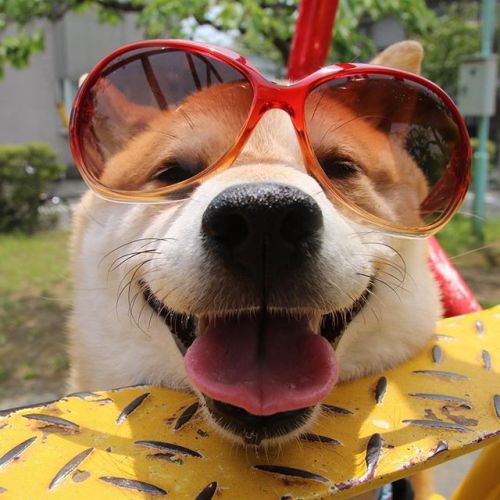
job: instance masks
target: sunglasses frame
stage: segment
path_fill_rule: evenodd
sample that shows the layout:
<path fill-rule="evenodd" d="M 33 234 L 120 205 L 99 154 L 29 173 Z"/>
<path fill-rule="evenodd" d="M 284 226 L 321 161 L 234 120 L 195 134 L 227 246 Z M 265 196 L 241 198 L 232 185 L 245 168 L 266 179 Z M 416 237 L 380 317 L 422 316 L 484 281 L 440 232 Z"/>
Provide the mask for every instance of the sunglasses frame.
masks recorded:
<path fill-rule="evenodd" d="M 286 86 L 269 81 L 242 56 L 232 51 L 207 44 L 190 41 L 158 39 L 134 42 L 120 47 L 103 58 L 88 75 L 77 93 L 71 113 L 69 129 L 70 145 L 75 162 L 82 176 L 92 190 L 107 200 L 140 203 L 172 203 L 172 200 L 164 199 L 166 195 L 194 186 L 217 172 L 230 167 L 237 158 L 263 115 L 271 109 L 281 109 L 289 115 L 295 130 L 307 173 L 317 180 L 328 195 L 368 222 L 391 233 L 411 237 L 427 237 L 442 228 L 458 209 L 465 196 L 470 180 L 471 149 L 469 137 L 464 121 L 452 100 L 439 86 L 421 76 L 401 70 L 382 66 L 356 63 L 345 63 L 332 65 L 322 68 L 307 76 Z M 107 66 L 114 60 L 133 50 L 149 48 L 183 50 L 191 53 L 209 57 L 232 67 L 242 74 L 252 86 L 253 98 L 246 121 L 235 142 L 216 162 L 191 178 L 167 187 L 155 189 L 149 192 L 114 190 L 102 184 L 96 176 L 85 165 L 81 142 L 82 108 L 88 94 Z M 459 160 L 451 161 L 454 171 L 446 173 L 454 177 L 459 188 L 437 220 L 427 225 L 419 226 L 400 226 L 384 220 L 366 211 L 349 201 L 336 187 L 323 171 L 314 153 L 306 132 L 305 102 L 308 95 L 323 83 L 343 78 L 369 75 L 386 75 L 408 80 L 421 85 L 438 96 L 447 107 L 458 127 L 460 138 L 455 155 L 459 155 Z"/>

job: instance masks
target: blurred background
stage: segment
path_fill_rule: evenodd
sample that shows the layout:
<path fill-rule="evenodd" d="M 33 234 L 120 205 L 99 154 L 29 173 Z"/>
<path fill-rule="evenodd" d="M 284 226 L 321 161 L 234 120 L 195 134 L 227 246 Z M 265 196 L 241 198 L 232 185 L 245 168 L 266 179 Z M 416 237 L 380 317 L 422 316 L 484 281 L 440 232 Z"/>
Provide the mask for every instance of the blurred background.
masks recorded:
<path fill-rule="evenodd" d="M 65 324 L 70 306 L 71 284 L 68 267 L 68 253 L 71 212 L 85 188 L 73 164 L 67 140 L 67 121 L 80 76 L 90 70 L 99 59 L 118 46 L 138 39 L 162 37 L 195 39 L 233 48 L 244 55 L 270 78 L 284 77 L 299 0 L 37 0 L 0 0 L 0 409 L 53 398 L 63 394 L 69 366 L 65 351 Z M 495 73 L 488 84 L 482 76 L 483 67 L 478 55 L 487 56 L 481 36 L 483 3 L 492 5 L 497 0 L 362 0 L 341 0 L 329 57 L 330 62 L 366 61 L 390 44 L 407 38 L 419 40 L 425 47 L 423 74 L 443 87 L 462 106 L 475 149 L 481 126 L 486 150 L 475 155 L 487 163 L 482 173 L 486 188 L 479 190 L 475 198 L 472 189 L 461 211 L 437 237 L 484 308 L 500 303 L 500 135 L 498 73 L 493 62 L 489 66 Z M 493 84 L 493 107 L 481 119 L 460 94 L 474 77 L 481 92 Z M 490 43 L 489 52 L 498 52 L 500 10 L 497 6 Z M 485 133 L 484 119 L 489 125 Z"/>

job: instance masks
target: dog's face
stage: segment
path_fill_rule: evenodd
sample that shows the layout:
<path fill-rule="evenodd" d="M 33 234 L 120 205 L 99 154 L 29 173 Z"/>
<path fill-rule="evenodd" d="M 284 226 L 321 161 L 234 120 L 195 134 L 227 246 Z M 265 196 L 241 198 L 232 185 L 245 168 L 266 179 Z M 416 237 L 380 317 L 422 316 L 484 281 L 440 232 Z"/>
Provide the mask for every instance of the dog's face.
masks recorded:
<path fill-rule="evenodd" d="M 106 256 L 108 298 L 131 313 L 121 324 L 122 336 L 110 334 L 113 353 L 137 348 L 136 360 L 121 353 L 122 380 L 114 366 L 104 383 L 116 380 L 182 386 L 187 383 L 199 395 L 208 416 L 221 431 L 246 444 L 266 444 L 301 431 L 319 410 L 319 404 L 337 382 L 395 364 L 407 357 L 425 342 L 439 309 L 432 284 L 425 299 L 410 295 L 430 285 L 422 243 L 397 240 L 371 228 L 327 196 L 316 180 L 307 173 L 289 116 L 275 109 L 264 116 L 232 167 L 208 177 L 181 202 L 164 205 L 122 205 L 91 199 L 93 215 L 101 226 L 85 232 L 107 234 L 107 241 L 77 236 L 85 254 Z M 108 155 L 102 180 L 116 189 L 140 189 L 163 186 L 192 175 L 215 161 L 228 139 L 240 129 L 251 97 L 247 86 L 237 84 L 228 89 L 214 86 L 189 97 L 178 112 L 135 112 L 149 125 L 132 139 L 124 135 Z M 358 119 L 340 101 L 326 98 L 309 133 L 324 169 L 342 191 L 349 191 L 357 204 L 385 218 L 411 225 L 418 219 L 419 205 L 426 193 L 426 182 L 408 152 L 390 142 L 382 130 L 369 120 Z M 429 318 L 418 325 L 407 308 L 414 306 L 419 316 L 425 310 Z M 76 370 L 83 371 L 85 363 L 77 353 Z M 408 269 L 423 276 L 412 276 L 413 286 L 406 278 Z M 390 313 L 402 301 L 410 304 Z M 126 108 L 120 102 L 121 112 L 126 120 Z"/>

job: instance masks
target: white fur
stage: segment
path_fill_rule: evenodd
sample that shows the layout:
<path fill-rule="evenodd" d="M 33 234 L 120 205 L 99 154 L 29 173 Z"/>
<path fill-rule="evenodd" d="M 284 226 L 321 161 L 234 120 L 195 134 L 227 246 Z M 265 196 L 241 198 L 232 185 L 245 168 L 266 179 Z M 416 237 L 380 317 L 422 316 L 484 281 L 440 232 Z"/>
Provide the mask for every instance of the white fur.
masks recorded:
<path fill-rule="evenodd" d="M 170 308 L 178 312 L 203 315 L 255 308 L 255 297 L 251 297 L 245 287 L 211 260 L 202 246 L 200 228 L 203 212 L 214 197 L 224 189 L 238 183 L 268 181 L 285 183 L 299 188 L 314 198 L 322 211 L 324 223 L 321 251 L 309 274 L 293 288 L 272 295 L 270 307 L 291 309 L 308 313 L 317 318 L 322 314 L 348 307 L 366 288 L 371 275 L 376 274 L 377 280 L 367 304 L 348 327 L 337 349 L 341 380 L 347 380 L 396 365 L 413 355 L 429 340 L 435 322 L 441 314 L 438 288 L 427 265 L 427 242 L 393 237 L 348 217 L 330 202 L 317 182 L 306 173 L 289 118 L 283 112 L 275 111 L 266 115 L 234 165 L 206 180 L 187 201 L 176 204 L 142 205 L 106 201 L 89 192 L 84 197 L 76 213 L 73 246 L 73 263 L 75 287 L 74 308 L 70 326 L 71 390 L 96 390 L 145 383 L 184 389 L 190 388 L 184 369 L 182 357 L 165 324 L 146 303 L 137 284 L 140 278 L 145 279 L 155 294 Z"/>

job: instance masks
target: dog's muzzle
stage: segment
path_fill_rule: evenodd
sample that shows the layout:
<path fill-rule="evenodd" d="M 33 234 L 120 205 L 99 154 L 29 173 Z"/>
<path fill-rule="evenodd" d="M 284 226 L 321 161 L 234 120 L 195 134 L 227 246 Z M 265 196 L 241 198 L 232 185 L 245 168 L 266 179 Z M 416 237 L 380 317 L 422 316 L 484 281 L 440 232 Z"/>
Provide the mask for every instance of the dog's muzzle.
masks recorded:
<path fill-rule="evenodd" d="M 292 186 L 276 183 L 235 184 L 224 190 L 211 201 L 202 217 L 201 234 L 207 254 L 222 269 L 261 297 L 261 303 L 227 314 L 208 313 L 202 320 L 170 311 L 154 295 L 145 282 L 141 284 L 147 302 L 166 322 L 184 356 L 184 365 L 191 382 L 203 394 L 208 411 L 218 425 L 239 436 L 248 444 L 259 444 L 262 440 L 287 434 L 301 427 L 309 420 L 314 408 L 330 391 L 338 379 L 339 371 L 334 348 L 347 324 L 364 304 L 370 291 L 371 284 L 349 309 L 323 315 L 319 331 L 313 330 L 311 314 L 273 305 L 270 294 L 280 288 L 286 298 L 286 280 L 300 283 L 321 248 L 323 221 L 321 209 L 314 199 L 304 192 Z"/>

